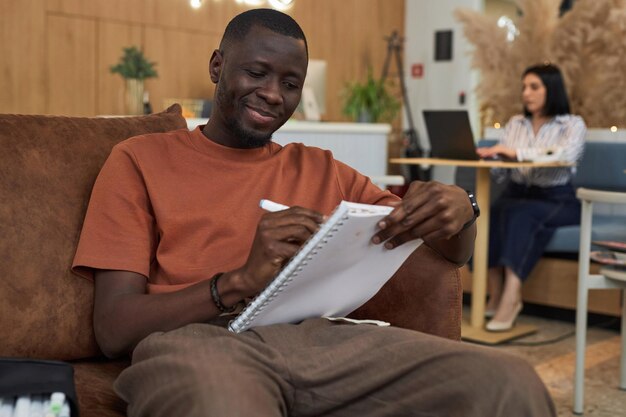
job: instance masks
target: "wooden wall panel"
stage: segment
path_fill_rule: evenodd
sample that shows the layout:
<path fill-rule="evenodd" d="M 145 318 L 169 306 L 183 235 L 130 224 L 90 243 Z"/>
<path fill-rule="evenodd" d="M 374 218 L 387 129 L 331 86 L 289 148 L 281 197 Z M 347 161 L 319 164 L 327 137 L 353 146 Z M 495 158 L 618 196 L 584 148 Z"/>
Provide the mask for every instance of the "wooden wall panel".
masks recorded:
<path fill-rule="evenodd" d="M 118 74 L 111 74 L 110 67 L 117 63 L 122 54 L 122 48 L 132 46 L 142 47 L 142 27 L 135 25 L 124 23 L 119 23 L 103 20 L 98 22 L 98 51 L 96 71 L 97 77 L 97 114 L 125 114 L 125 102 L 124 93 L 125 83 L 123 78 Z"/>
<path fill-rule="evenodd" d="M 46 84 L 43 69 L 45 65 L 45 26 L 43 0 L 15 1 L 1 0 L 0 6 L 0 113 L 45 113 Z"/>
<path fill-rule="evenodd" d="M 186 30 L 203 31 L 212 31 L 221 32 L 224 24 L 237 14 L 250 8 L 237 3 L 233 0 L 204 0 L 202 7 L 198 9 L 194 9 L 189 6 L 189 0 L 47 0 L 48 11 L 58 13 L 103 19 L 120 21 Z"/>
<path fill-rule="evenodd" d="M 131 22 L 137 24 L 146 23 L 145 15 L 145 11 L 148 1 L 144 0 L 90 0 L 86 2 L 83 0 L 77 0 L 81 3 L 93 3 L 95 8 L 95 17 L 104 20 L 108 20 L 126 22 Z M 178 3 L 180 0 L 175 0 L 171 3 Z"/>
<path fill-rule="evenodd" d="M 297 1 L 290 14 L 299 22 L 306 34 L 312 59 L 324 59 L 328 62 L 327 89 L 327 113 L 325 119 L 332 120 L 345 120 L 341 113 L 343 88 L 348 81 L 364 80 L 370 67 L 377 77 L 381 72 L 387 48 L 384 36 L 389 36 L 394 29 L 404 34 L 404 0 L 345 0 L 341 1 L 325 0 L 306 1 Z"/>
<path fill-rule="evenodd" d="M 221 36 L 226 25 L 234 16 L 251 8 L 231 0 L 203 0 L 201 9 L 192 9 L 189 5 L 189 0 L 148 0 L 143 0 L 147 3 L 146 12 L 146 22 L 152 24 L 162 26 L 181 28 L 191 31 L 198 31 L 215 33 Z M 179 4 L 184 2 L 184 8 Z"/>
<path fill-rule="evenodd" d="M 85 2 L 80 0 L 46 0 L 46 10 L 50 12 L 59 13 L 82 14 L 87 14 L 94 15 L 95 11 L 94 2 L 92 1 Z"/>
<path fill-rule="evenodd" d="M 233 0 L 204 0 L 202 9 L 194 12 L 193 14 L 199 17 L 193 20 L 195 23 L 194 28 L 216 33 L 220 39 L 228 22 L 239 13 L 249 9 L 249 8 L 237 3 Z M 197 12 L 201 10 L 201 14 Z"/>
<path fill-rule="evenodd" d="M 231 18 L 248 8 L 231 0 L 204 0 L 200 10 L 191 9 L 188 0 L 32 0 L 26 1 L 0 0 L 0 53 L 9 60 L 0 63 L 0 95 L 0 111 L 7 112 L 82 114 L 117 114 L 122 110 L 123 83 L 109 72 L 109 66 L 115 63 L 121 54 L 122 46 L 140 41 L 147 58 L 158 63 L 159 79 L 148 80 L 147 85 L 155 111 L 162 108 L 162 99 L 168 97 L 211 98 L 213 91 L 206 68 L 212 50 L 217 46 L 226 25 Z M 369 66 L 378 77 L 382 68 L 387 45 L 383 38 L 395 30 L 404 31 L 404 0 L 297 0 L 288 12 L 301 24 L 308 38 L 311 58 L 328 61 L 326 120 L 346 120 L 341 113 L 341 93 L 346 82 L 365 77 Z M 24 17 L 18 22 L 9 15 Z"/>
<path fill-rule="evenodd" d="M 143 11 L 145 7 L 146 0 L 91 0 L 87 1 L 83 0 L 48 0 L 47 7 L 49 13 L 69 15 L 130 22 L 143 23 Z"/>
<path fill-rule="evenodd" d="M 186 12 L 191 10 L 187 1 L 185 7 L 180 7 L 176 2 L 164 0 L 153 0 L 147 2 L 146 12 L 148 12 L 147 17 L 150 23 L 158 22 L 159 26 L 173 27 L 177 27 L 185 30 L 187 27 L 182 17 Z"/>
<path fill-rule="evenodd" d="M 143 0 L 146 4 L 144 21 L 149 24 L 163 27 L 178 28 L 190 31 L 200 31 L 206 33 L 214 33 L 221 36 L 226 25 L 233 17 L 242 12 L 249 9 L 250 7 L 235 2 L 235 0 L 204 0 L 201 9 L 192 9 L 189 5 L 189 0 Z M 185 3 L 182 7 L 180 2 Z"/>
<path fill-rule="evenodd" d="M 145 54 L 158 63 L 157 68 L 159 75 L 158 79 L 151 79 L 147 81 L 146 88 L 150 93 L 151 102 L 155 111 L 163 109 L 163 99 L 170 98 L 213 98 L 213 87 L 208 72 L 208 62 L 213 50 L 219 42 L 220 36 L 148 27 L 145 34 Z"/>
<path fill-rule="evenodd" d="M 83 116 L 96 115 L 96 21 L 88 19 L 49 15 L 47 19 L 47 76 L 49 84 L 49 94 L 47 104 L 48 113 Z"/>

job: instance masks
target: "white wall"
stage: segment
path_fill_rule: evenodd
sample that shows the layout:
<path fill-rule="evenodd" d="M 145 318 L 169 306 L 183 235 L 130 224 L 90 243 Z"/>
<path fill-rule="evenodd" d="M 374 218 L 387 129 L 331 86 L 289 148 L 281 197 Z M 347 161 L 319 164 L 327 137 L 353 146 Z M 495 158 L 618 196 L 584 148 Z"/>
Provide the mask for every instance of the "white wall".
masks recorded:
<path fill-rule="evenodd" d="M 453 15 L 454 9 L 461 7 L 479 10 L 483 10 L 483 0 L 406 0 L 405 12 L 406 16 L 405 31 L 406 36 L 404 58 L 405 73 L 407 78 L 407 88 L 415 124 L 423 148 L 430 148 L 421 110 L 428 109 L 465 109 L 469 111 L 475 138 L 480 130 L 478 114 L 478 105 L 475 98 L 474 88 L 478 80 L 478 72 L 470 69 L 471 58 L 468 53 L 472 48 L 463 35 L 463 28 Z M 453 30 L 452 61 L 434 61 L 434 33 L 438 30 Z M 453 182 L 454 169 L 438 166 L 433 173 L 433 179 L 448 183 Z M 411 78 L 411 68 L 414 63 L 422 63 L 424 70 L 423 77 L 419 79 Z M 465 91 L 465 105 L 459 104 L 458 97 L 461 91 Z"/>

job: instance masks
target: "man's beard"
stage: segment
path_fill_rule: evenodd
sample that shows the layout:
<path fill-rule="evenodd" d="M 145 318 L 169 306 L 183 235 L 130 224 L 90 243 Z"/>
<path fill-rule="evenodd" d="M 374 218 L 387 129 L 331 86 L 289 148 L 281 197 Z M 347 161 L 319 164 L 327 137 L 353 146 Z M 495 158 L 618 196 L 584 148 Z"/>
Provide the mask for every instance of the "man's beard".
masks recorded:
<path fill-rule="evenodd" d="M 225 121 L 228 128 L 240 138 L 240 143 L 243 148 L 257 148 L 262 147 L 266 145 L 271 141 L 272 137 L 272 133 L 264 134 L 266 133 L 261 133 L 253 132 L 243 127 L 239 119 L 232 118 Z"/>
<path fill-rule="evenodd" d="M 239 118 L 225 118 L 224 122 L 229 129 L 240 139 L 240 145 L 244 148 L 257 148 L 265 146 L 271 141 L 272 133 L 260 133 L 252 131 L 243 127 Z M 218 83 L 217 88 L 216 97 L 218 101 L 217 105 L 221 105 L 235 109 L 235 101 L 225 90 L 222 83 Z M 245 100 L 240 105 L 245 106 Z"/>

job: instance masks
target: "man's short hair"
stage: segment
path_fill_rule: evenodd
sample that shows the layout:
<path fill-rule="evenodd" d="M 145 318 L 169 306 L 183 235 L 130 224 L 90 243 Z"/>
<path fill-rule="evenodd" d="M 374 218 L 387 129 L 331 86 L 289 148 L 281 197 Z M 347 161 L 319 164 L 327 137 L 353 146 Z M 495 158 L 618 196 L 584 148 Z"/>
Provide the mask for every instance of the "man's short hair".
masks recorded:
<path fill-rule="evenodd" d="M 252 27 L 257 26 L 266 28 L 276 33 L 304 41 L 306 53 L 308 58 L 308 45 L 303 31 L 296 21 L 291 17 L 284 13 L 271 9 L 262 8 L 249 10 L 234 17 L 228 24 L 226 28 L 220 44 L 220 50 L 223 51 L 228 48 L 230 44 L 243 40 L 247 35 Z"/>

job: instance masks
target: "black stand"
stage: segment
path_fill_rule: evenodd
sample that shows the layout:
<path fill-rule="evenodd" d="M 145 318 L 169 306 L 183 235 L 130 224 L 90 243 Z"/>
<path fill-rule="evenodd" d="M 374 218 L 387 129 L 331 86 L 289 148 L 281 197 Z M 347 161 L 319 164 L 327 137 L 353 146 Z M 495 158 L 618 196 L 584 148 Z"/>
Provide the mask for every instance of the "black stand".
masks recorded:
<path fill-rule="evenodd" d="M 393 30 L 391 36 L 385 37 L 387 44 L 387 54 L 385 59 L 381 77 L 381 81 L 386 80 L 389 70 L 390 61 L 393 56 L 397 69 L 397 76 L 398 76 L 409 128 L 403 131 L 405 147 L 404 152 L 405 157 L 424 157 L 424 152 L 419 141 L 412 114 L 408 94 L 406 87 L 401 56 L 403 38 L 399 37 L 398 32 Z M 409 168 L 409 181 L 417 180 L 424 181 L 430 180 L 431 176 L 430 169 L 423 169 L 418 165 L 411 165 Z"/>

